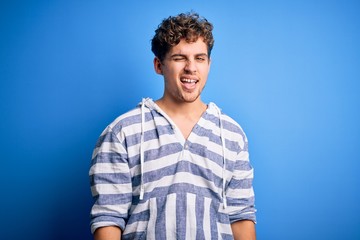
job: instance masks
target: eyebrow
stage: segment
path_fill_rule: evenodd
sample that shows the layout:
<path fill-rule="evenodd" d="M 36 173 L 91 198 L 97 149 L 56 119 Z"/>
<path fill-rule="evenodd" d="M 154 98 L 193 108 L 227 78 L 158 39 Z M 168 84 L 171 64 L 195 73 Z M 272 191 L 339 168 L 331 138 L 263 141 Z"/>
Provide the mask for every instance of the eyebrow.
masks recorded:
<path fill-rule="evenodd" d="M 188 57 L 184 54 L 174 54 L 170 56 L 171 58 L 176 57 Z M 204 53 L 199 53 L 194 55 L 197 57 L 201 56 L 205 57 L 208 57 L 208 54 Z"/>

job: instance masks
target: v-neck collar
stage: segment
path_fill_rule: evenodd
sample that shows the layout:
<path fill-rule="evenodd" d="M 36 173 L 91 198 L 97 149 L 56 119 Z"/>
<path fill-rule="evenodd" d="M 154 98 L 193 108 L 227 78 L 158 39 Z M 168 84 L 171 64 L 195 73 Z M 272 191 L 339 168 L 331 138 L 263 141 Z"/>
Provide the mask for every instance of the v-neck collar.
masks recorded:
<path fill-rule="evenodd" d="M 147 104 L 152 108 L 162 115 L 169 123 L 174 131 L 174 132 L 176 136 L 183 146 L 186 146 L 186 142 L 189 142 L 187 141 L 193 142 L 195 136 L 194 132 L 204 120 L 204 116 L 208 114 L 208 112 L 211 108 L 213 103 L 211 103 L 207 104 L 207 108 L 206 109 L 202 114 L 198 121 L 196 122 L 187 138 L 183 135 L 180 129 L 176 124 L 166 112 L 160 108 L 161 107 L 152 100 L 153 99 L 148 99 Z"/>

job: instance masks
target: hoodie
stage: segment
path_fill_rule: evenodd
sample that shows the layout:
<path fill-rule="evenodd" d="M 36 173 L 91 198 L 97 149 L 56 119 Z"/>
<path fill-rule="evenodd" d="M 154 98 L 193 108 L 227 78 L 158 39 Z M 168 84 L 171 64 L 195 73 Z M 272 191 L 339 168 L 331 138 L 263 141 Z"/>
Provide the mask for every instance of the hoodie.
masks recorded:
<path fill-rule="evenodd" d="M 253 169 L 249 161 L 248 146 L 247 139 L 242 129 L 233 119 L 226 115 L 213 103 L 209 103 L 207 109 L 194 127 L 187 140 L 171 119 L 150 98 L 144 99 L 136 108 L 120 116 L 107 127 L 101 134 L 94 150 L 89 174 L 90 178 L 92 194 L 95 201 L 91 211 L 91 228 L 93 232 L 99 227 L 116 225 L 122 229 L 122 239 L 233 239 L 230 223 L 241 220 L 251 220 L 255 222 L 254 192 L 252 184 L 253 176 Z"/>

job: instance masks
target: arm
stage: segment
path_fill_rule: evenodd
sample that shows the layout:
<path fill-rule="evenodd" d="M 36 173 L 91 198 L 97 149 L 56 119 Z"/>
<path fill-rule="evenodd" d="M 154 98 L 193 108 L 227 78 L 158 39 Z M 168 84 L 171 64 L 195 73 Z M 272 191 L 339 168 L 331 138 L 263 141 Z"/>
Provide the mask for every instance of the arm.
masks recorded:
<path fill-rule="evenodd" d="M 247 220 L 243 220 L 241 221 L 237 221 L 231 224 L 231 226 L 233 234 L 235 240 L 256 240 L 255 225 L 252 221 Z"/>
<path fill-rule="evenodd" d="M 91 189 L 94 200 L 94 204 L 91 210 L 91 230 L 96 240 L 109 239 L 113 239 L 112 236 L 119 236 L 115 239 L 120 240 L 120 229 L 125 229 L 125 224 L 128 217 L 128 211 L 131 205 L 132 197 L 132 188 L 130 172 L 126 156 L 127 156 L 126 150 L 116 135 L 111 128 L 107 128 L 100 137 L 94 150 L 91 167 L 89 173 L 90 177 Z"/>
<path fill-rule="evenodd" d="M 94 240 L 121 240 L 121 229 L 115 226 L 109 226 L 107 227 L 102 227 L 97 229 L 94 234 Z"/>
<path fill-rule="evenodd" d="M 256 240 L 256 235 L 255 226 L 256 220 L 255 211 L 256 213 L 255 204 L 255 199 L 252 182 L 253 182 L 253 168 L 250 163 L 249 159 L 248 144 L 245 136 L 241 150 L 238 154 L 236 158 L 236 162 L 234 167 L 233 176 L 230 182 L 228 187 L 227 192 L 229 211 L 229 217 L 231 222 L 231 226 L 233 234 L 235 240 Z"/>

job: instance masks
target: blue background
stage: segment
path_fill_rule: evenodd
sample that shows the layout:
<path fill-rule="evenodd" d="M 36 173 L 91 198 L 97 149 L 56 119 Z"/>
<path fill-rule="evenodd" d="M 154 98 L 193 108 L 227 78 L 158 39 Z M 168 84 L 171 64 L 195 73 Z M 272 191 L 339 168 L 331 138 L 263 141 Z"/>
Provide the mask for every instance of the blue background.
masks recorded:
<path fill-rule="evenodd" d="M 215 46 L 212 55 L 212 67 L 208 83 L 203 95 L 203 100 L 216 102 L 223 110 L 241 124 L 249 137 L 251 159 L 255 169 L 255 186 L 258 223 L 257 230 L 258 239 L 360 239 L 360 164 L 359 142 L 360 126 L 360 1 L 354 1 L 162 1 L 0 1 L 0 64 L 1 158 L 0 239 L 90 239 L 89 214 L 92 202 L 88 178 L 88 171 L 93 147 L 101 131 L 118 115 L 133 108 L 143 97 L 159 98 L 162 94 L 162 79 L 153 71 L 150 41 L 156 27 L 164 17 L 193 9 L 210 20 L 214 25 Z"/>

